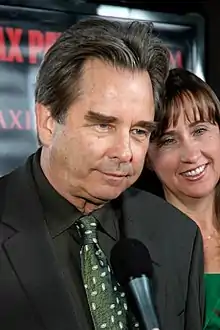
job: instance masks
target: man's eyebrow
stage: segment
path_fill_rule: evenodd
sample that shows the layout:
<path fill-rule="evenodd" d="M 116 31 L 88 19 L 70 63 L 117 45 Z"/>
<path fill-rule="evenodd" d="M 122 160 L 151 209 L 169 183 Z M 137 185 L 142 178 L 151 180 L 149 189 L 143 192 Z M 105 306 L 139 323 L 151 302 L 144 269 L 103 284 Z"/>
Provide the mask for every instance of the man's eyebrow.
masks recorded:
<path fill-rule="evenodd" d="M 108 124 L 112 123 L 116 123 L 120 120 L 117 117 L 111 116 L 106 115 L 99 112 L 95 112 L 90 110 L 84 117 L 87 120 L 94 123 L 104 123 Z"/>
<path fill-rule="evenodd" d="M 87 120 L 94 123 L 104 123 L 108 124 L 113 123 L 118 123 L 119 121 L 119 119 L 118 118 L 114 116 L 110 116 L 103 114 L 99 112 L 95 112 L 90 110 L 84 117 Z M 151 133 L 152 132 L 157 128 L 157 123 L 152 121 L 140 121 L 136 123 L 135 124 L 134 126 L 143 128 L 144 129 Z"/>
<path fill-rule="evenodd" d="M 151 133 L 152 132 L 157 128 L 158 124 L 156 122 L 152 121 L 141 121 L 137 122 L 134 126 L 140 127 L 145 129 L 149 132 Z"/>

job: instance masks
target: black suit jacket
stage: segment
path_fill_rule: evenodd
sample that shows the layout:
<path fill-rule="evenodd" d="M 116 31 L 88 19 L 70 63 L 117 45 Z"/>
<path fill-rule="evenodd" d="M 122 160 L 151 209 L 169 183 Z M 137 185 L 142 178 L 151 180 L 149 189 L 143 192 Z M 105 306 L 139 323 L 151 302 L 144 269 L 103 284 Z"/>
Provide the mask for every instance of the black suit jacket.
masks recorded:
<path fill-rule="evenodd" d="M 2 330 L 13 330 L 17 329 L 28 330 L 83 330 L 72 305 L 68 292 L 64 284 L 60 270 L 56 260 L 51 239 L 46 228 L 41 207 L 35 188 L 30 168 L 30 159 L 24 166 L 0 179 L 0 322 Z M 146 192 L 131 188 L 121 195 L 117 202 L 121 207 L 123 216 L 120 224 L 123 236 L 136 238 L 141 241 L 148 247 L 153 263 L 153 287 L 156 307 L 162 330 L 202 330 L 204 292 L 203 294 L 203 255 L 201 235 L 195 223 L 163 200 Z"/>

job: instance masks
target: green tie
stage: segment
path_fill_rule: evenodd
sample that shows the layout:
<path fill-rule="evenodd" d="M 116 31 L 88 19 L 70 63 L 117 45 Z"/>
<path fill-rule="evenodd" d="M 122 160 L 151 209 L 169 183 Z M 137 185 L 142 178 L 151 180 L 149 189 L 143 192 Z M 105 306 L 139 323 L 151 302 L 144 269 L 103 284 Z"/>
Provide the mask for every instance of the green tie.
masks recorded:
<path fill-rule="evenodd" d="M 98 245 L 97 234 L 97 220 L 92 216 L 84 216 L 77 221 L 76 225 L 83 239 L 83 243 L 81 251 L 81 266 L 84 284 L 91 313 L 95 329 L 107 329 L 112 330 L 125 329 L 129 329 L 127 322 L 127 306 L 125 296 L 119 285 L 115 280 L 105 255 Z M 138 329 L 138 323 L 135 328 Z"/>

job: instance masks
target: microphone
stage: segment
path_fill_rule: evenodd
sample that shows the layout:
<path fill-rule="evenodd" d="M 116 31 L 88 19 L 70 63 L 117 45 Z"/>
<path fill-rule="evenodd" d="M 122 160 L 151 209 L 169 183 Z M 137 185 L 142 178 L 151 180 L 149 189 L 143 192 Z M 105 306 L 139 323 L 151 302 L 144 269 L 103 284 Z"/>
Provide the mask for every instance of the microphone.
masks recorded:
<path fill-rule="evenodd" d="M 151 295 L 150 282 L 153 271 L 152 263 L 149 252 L 143 243 L 135 239 L 125 238 L 116 243 L 111 252 L 110 260 L 113 271 L 118 282 L 125 290 L 130 303 L 135 315 L 136 315 L 140 325 L 140 329 L 147 330 L 160 330 L 153 304 Z"/>

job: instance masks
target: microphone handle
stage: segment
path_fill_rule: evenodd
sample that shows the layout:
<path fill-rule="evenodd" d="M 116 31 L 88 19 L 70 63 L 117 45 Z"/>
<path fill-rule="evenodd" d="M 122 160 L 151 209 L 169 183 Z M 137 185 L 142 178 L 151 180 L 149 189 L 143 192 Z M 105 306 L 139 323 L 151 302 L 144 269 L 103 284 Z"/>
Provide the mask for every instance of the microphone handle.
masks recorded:
<path fill-rule="evenodd" d="M 135 298 L 136 308 L 137 308 L 139 313 L 142 320 L 143 330 L 160 330 L 159 327 L 157 319 L 152 302 L 150 288 L 150 282 L 147 276 L 143 275 L 142 276 L 137 278 L 133 278 L 129 281 L 128 285 L 133 298 L 134 300 Z"/>

